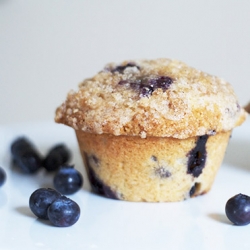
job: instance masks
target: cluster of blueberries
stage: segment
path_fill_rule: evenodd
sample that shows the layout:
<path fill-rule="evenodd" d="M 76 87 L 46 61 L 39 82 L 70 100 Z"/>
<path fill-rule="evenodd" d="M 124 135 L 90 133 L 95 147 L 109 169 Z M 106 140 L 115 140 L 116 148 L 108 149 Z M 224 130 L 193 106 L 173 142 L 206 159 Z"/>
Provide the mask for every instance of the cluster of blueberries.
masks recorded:
<path fill-rule="evenodd" d="M 83 178 L 80 172 L 75 169 L 73 165 L 69 165 L 68 163 L 71 157 L 71 154 L 68 148 L 63 144 L 59 144 L 51 148 L 44 159 L 42 158 L 40 154 L 34 146 L 28 139 L 24 137 L 20 137 L 14 141 L 11 145 L 11 151 L 13 163 L 13 166 L 17 168 L 20 172 L 31 174 L 36 173 L 39 169 L 43 168 L 50 172 L 55 172 L 53 183 L 56 190 L 61 193 L 65 195 L 69 195 L 75 193 L 82 187 L 83 183 Z"/>
<path fill-rule="evenodd" d="M 59 227 L 66 227 L 75 224 L 79 218 L 80 214 L 80 209 L 77 203 L 65 196 L 73 194 L 79 190 L 83 184 L 83 178 L 80 172 L 75 169 L 73 165 L 69 165 L 68 163 L 71 158 L 71 151 L 63 144 L 58 144 L 50 149 L 45 157 L 43 158 L 34 145 L 25 137 L 19 137 L 11 143 L 11 152 L 13 167 L 20 172 L 28 174 L 33 174 L 37 172 L 42 168 L 49 172 L 54 172 L 53 184 L 55 189 L 49 188 L 40 188 L 31 194 L 29 201 L 29 206 L 31 210 L 38 218 L 45 219 L 49 219 L 52 224 Z M 0 186 L 6 181 L 6 172 L 0 167 Z"/>
<path fill-rule="evenodd" d="M 70 199 L 53 189 L 49 188 L 39 188 L 31 194 L 29 201 L 29 206 L 31 210 L 38 218 L 48 220 L 55 226 L 62 227 L 67 227 L 72 225 L 76 223 L 80 216 L 80 208 L 78 204 L 74 201 Z"/>

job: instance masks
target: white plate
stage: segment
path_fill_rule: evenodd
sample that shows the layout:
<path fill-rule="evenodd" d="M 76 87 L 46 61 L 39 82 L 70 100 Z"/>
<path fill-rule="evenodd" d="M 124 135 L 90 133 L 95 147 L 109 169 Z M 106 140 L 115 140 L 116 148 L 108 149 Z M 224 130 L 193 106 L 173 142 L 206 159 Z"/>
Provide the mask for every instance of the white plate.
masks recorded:
<path fill-rule="evenodd" d="M 229 144 L 224 161 L 220 169 L 212 189 L 208 194 L 182 202 L 172 203 L 138 203 L 118 201 L 98 196 L 90 192 L 89 186 L 81 160 L 73 130 L 68 127 L 52 123 L 35 123 L 19 124 L 7 127 L 0 127 L 0 164 L 7 171 L 7 181 L 0 189 L 0 249 L 80 249 L 129 250 L 194 249 L 218 249 L 222 250 L 241 249 L 250 249 L 249 232 L 250 226 L 233 226 L 226 217 L 224 211 L 226 201 L 232 196 L 238 193 L 250 194 L 250 119 L 240 127 L 235 129 Z M 30 194 L 38 188 L 52 186 L 52 177 L 42 171 L 35 175 L 24 175 L 11 171 L 9 148 L 11 142 L 19 135 L 28 136 L 43 154 L 52 146 L 60 142 L 66 143 L 71 149 L 73 153 L 72 163 L 83 173 L 85 180 L 83 189 L 69 197 L 77 202 L 81 208 L 81 215 L 79 221 L 71 227 L 65 228 L 57 228 L 44 221 L 37 219 L 29 209 L 28 202 Z"/>

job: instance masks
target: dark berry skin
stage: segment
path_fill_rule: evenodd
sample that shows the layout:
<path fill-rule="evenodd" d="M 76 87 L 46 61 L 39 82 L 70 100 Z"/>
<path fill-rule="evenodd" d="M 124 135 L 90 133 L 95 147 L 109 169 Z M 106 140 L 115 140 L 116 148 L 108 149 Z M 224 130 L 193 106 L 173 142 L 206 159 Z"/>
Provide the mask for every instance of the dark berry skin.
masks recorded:
<path fill-rule="evenodd" d="M 39 188 L 41 189 L 38 189 L 32 193 L 29 199 L 29 206 L 32 212 L 39 218 L 44 219 L 48 219 L 47 211 L 49 206 L 58 198 L 61 197 L 61 194 L 56 191 L 56 190 L 48 188 L 49 189 L 43 188 Z"/>
<path fill-rule="evenodd" d="M 59 144 L 57 145 L 51 149 L 49 151 L 43 162 L 43 167 L 48 171 L 56 171 L 61 165 L 65 164 L 70 160 L 71 156 L 71 154 L 68 148 L 63 144 Z"/>
<path fill-rule="evenodd" d="M 118 66 L 111 71 L 112 73 L 117 72 L 121 74 L 123 74 L 124 70 L 129 67 L 137 67 L 140 71 L 140 67 L 136 65 L 133 63 L 127 63 L 127 64 L 122 66 Z"/>
<path fill-rule="evenodd" d="M 107 185 L 102 182 L 97 176 L 92 168 L 88 168 L 88 174 L 92 190 L 96 193 L 106 197 L 109 198 L 119 200 L 119 199 L 115 192 Z"/>
<path fill-rule="evenodd" d="M 71 226 L 77 222 L 80 216 L 80 208 L 77 203 L 70 199 L 64 196 L 61 196 L 61 197 L 55 200 L 49 207 L 47 212 L 49 220 L 54 226 L 61 227 L 67 227 Z"/>
<path fill-rule="evenodd" d="M 152 94 L 155 90 L 160 88 L 164 92 L 168 89 L 173 82 L 173 79 L 167 76 L 158 76 L 150 77 L 144 76 L 146 77 L 137 78 L 136 80 L 130 81 L 126 80 L 122 80 L 117 84 L 122 85 L 128 85 L 133 89 L 138 92 L 140 97 L 148 97 L 152 95 Z"/>
<path fill-rule="evenodd" d="M 190 197 L 196 196 L 200 194 L 196 193 L 199 191 L 200 184 L 199 183 L 195 183 L 191 188 L 189 192 Z"/>
<path fill-rule="evenodd" d="M 20 137 L 15 140 L 11 145 L 11 153 L 14 165 L 15 166 L 19 168 L 22 172 L 32 174 L 30 173 L 34 173 L 38 171 L 42 165 L 42 161 L 39 153 L 38 152 L 28 139 L 24 137 Z"/>
<path fill-rule="evenodd" d="M 6 179 L 6 174 L 4 169 L 0 167 L 0 187 L 5 183 Z"/>
<path fill-rule="evenodd" d="M 246 225 L 250 223 L 250 197 L 246 195 L 241 194 L 237 194 L 228 200 L 225 207 L 225 211 L 227 216 L 230 221 L 236 225 Z"/>
<path fill-rule="evenodd" d="M 198 177 L 202 172 L 202 171 L 205 166 L 207 154 L 206 147 L 206 143 L 208 139 L 208 135 L 204 135 L 199 137 L 198 136 L 195 147 L 189 152 L 188 157 L 188 161 L 187 172 L 188 174 L 192 174 L 194 177 Z"/>
<path fill-rule="evenodd" d="M 57 191 L 65 195 L 69 195 L 74 193 L 78 191 L 82 187 L 83 183 L 83 178 L 80 172 L 76 170 L 73 166 L 69 166 L 65 165 L 67 166 L 62 166 L 58 171 L 54 177 L 54 186 Z"/>
<path fill-rule="evenodd" d="M 87 153 L 85 153 L 86 164 L 88 177 L 90 182 L 91 187 L 93 191 L 94 192 L 98 194 L 112 199 L 116 199 L 119 200 L 119 199 L 116 193 L 107 185 L 101 181 L 95 173 L 90 163 Z"/>

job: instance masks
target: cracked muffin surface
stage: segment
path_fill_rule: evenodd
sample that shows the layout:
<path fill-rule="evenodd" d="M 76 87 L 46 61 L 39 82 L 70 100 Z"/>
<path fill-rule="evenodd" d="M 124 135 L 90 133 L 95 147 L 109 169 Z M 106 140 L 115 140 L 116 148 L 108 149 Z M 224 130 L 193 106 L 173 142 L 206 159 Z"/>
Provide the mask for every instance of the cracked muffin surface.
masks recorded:
<path fill-rule="evenodd" d="M 231 85 L 219 77 L 213 76 L 191 67 L 182 62 L 168 59 L 158 59 L 154 60 L 135 60 L 125 61 L 120 64 L 109 64 L 101 71 L 93 77 L 85 80 L 80 84 L 78 91 L 71 91 L 68 95 L 67 100 L 57 109 L 55 118 L 56 122 L 63 123 L 77 129 L 87 132 L 99 134 L 106 133 L 116 135 L 126 135 L 139 136 L 143 138 L 149 136 L 166 137 L 170 137 L 182 139 L 194 136 L 209 135 L 230 130 L 244 121 L 246 114 L 244 110 L 239 104 Z"/>

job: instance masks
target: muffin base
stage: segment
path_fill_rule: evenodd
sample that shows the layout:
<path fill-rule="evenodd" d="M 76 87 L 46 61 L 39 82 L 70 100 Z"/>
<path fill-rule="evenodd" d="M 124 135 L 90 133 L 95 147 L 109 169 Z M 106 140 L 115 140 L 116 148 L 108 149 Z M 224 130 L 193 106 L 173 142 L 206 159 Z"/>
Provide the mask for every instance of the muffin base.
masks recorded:
<path fill-rule="evenodd" d="M 109 198 L 131 201 L 158 202 L 167 202 L 180 201 L 192 197 L 203 194 L 209 191 L 214 181 L 217 172 L 223 159 L 231 132 L 219 133 L 213 136 L 193 137 L 186 139 L 179 139 L 164 137 L 148 137 L 143 139 L 135 136 L 117 136 L 106 134 L 101 135 L 88 133 L 76 130 L 76 134 L 83 159 L 93 191 Z"/>

